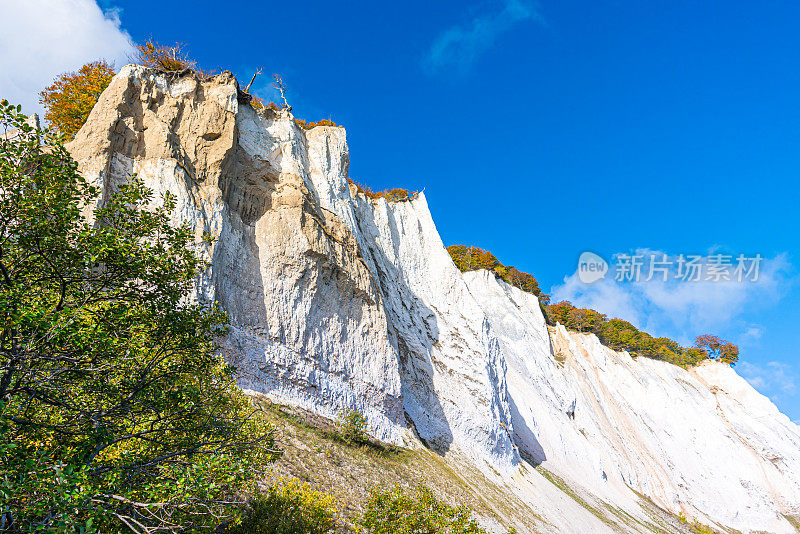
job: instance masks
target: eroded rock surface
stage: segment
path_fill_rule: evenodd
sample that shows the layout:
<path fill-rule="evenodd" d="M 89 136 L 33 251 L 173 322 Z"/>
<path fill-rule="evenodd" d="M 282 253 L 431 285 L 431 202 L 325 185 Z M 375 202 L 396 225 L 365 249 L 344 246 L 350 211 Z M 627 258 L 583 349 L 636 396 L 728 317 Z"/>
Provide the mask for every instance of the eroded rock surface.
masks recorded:
<path fill-rule="evenodd" d="M 344 128 L 323 126 L 304 131 L 286 111 L 255 110 L 240 97 L 236 81 L 228 72 L 202 81 L 190 74 L 171 78 L 137 66 L 127 66 L 115 77 L 69 148 L 84 175 L 102 187 L 101 203 L 135 172 L 159 196 L 168 191 L 176 197 L 175 224 L 189 223 L 212 267 L 197 282 L 198 299 L 217 300 L 230 315 L 232 327 L 223 349 L 228 360 L 239 367 L 241 387 L 334 418 L 345 409 L 360 409 L 368 418 L 370 431 L 381 440 L 412 447 L 427 446 L 440 453 L 461 473 L 478 472 L 493 485 L 494 507 L 501 522 L 515 523 L 519 532 L 671 531 L 675 527 L 654 518 L 654 504 L 673 513 L 744 531 L 793 532 L 785 516 L 800 515 L 800 430 L 728 367 L 713 362 L 691 371 L 607 349 L 594 337 L 546 327 L 535 297 L 512 288 L 485 271 L 463 274 L 453 265 L 433 223 L 424 194 L 404 203 L 368 199 L 347 184 L 349 157 Z"/>

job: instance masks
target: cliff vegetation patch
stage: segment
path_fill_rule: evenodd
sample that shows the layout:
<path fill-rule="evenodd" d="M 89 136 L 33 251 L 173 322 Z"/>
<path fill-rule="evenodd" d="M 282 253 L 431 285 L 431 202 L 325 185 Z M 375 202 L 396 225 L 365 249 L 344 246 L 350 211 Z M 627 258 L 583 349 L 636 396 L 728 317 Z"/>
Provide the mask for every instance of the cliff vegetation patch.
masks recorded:
<path fill-rule="evenodd" d="M 507 283 L 522 290 L 536 295 L 548 324 L 553 325 L 560 323 L 570 330 L 595 334 L 605 346 L 620 351 L 625 350 L 635 357 L 641 356 L 661 360 L 684 367 L 690 367 L 708 359 L 713 359 L 733 365 L 738 361 L 739 351 L 737 346 L 714 335 L 705 334 L 697 336 L 694 346 L 686 347 L 667 337 L 655 337 L 638 329 L 628 321 L 616 318 L 609 319 L 606 315 L 588 308 L 579 308 L 566 301 L 550 304 L 550 296 L 541 292 L 538 282 L 534 277 L 511 266 L 505 266 L 489 251 L 474 246 L 455 245 L 446 247 L 454 263 L 463 272 L 484 269 L 492 272 Z"/>

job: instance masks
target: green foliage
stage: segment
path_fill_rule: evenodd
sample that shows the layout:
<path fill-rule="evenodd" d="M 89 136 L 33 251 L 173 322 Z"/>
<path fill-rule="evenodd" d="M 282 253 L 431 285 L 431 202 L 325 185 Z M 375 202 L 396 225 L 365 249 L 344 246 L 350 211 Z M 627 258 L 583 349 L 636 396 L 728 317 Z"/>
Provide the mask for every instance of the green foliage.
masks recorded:
<path fill-rule="evenodd" d="M 520 271 L 514 267 L 501 264 L 493 254 L 477 247 L 460 245 L 446 247 L 456 266 L 463 272 L 484 269 L 493 271 L 498 277 L 507 283 L 522 290 L 536 295 L 543 304 L 547 304 L 549 300 L 549 295 L 542 293 L 536 279 L 530 274 Z"/>
<path fill-rule="evenodd" d="M 366 432 L 367 421 L 365 416 L 359 412 L 354 410 L 349 410 L 340 416 L 337 422 L 337 435 L 341 440 L 350 445 L 366 443 L 370 440 Z"/>
<path fill-rule="evenodd" d="M 685 367 L 695 365 L 711 357 L 715 357 L 726 363 L 734 363 L 738 357 L 738 347 L 713 336 L 698 336 L 695 347 L 682 347 L 675 341 L 665 337 L 655 338 L 649 334 L 638 329 L 629 322 L 619 319 L 608 319 L 605 315 L 590 309 L 577 308 L 568 302 L 565 301 L 546 306 L 546 316 L 549 324 L 560 323 L 570 330 L 594 333 L 603 344 L 615 350 L 626 350 L 634 356 L 642 356 L 665 361 Z M 715 350 L 719 356 L 714 356 Z"/>
<path fill-rule="evenodd" d="M 185 226 L 174 228 L 167 223 L 175 201 L 167 195 L 158 209 L 148 209 L 153 195 L 135 178 L 93 212 L 93 222 L 83 217 L 82 209 L 96 206 L 98 191 L 80 177 L 67 151 L 50 131 L 33 131 L 18 110 L 4 102 L 0 108 L 0 130 L 18 128 L 23 132 L 10 141 L 0 137 L 0 499 L 10 532 L 113 532 L 134 525 L 138 532 L 173 529 L 210 532 L 220 520 L 238 515 L 237 496 L 251 489 L 255 471 L 274 457 L 272 434 L 234 383 L 233 370 L 217 355 L 214 338 L 225 331 L 226 316 L 216 308 L 191 300 L 195 276 L 207 267 L 194 252 L 193 233 Z"/>
<path fill-rule="evenodd" d="M 719 534 L 716 530 L 709 526 L 701 523 L 695 520 L 691 525 L 690 529 L 693 534 Z"/>
<path fill-rule="evenodd" d="M 301 484 L 295 479 L 290 480 L 282 479 L 269 487 L 266 492 L 255 499 L 250 503 L 241 523 L 229 529 L 229 534 L 325 534 L 333 531 L 337 524 L 338 512 L 334 498 L 328 494 L 313 490 L 307 484 Z"/>
<path fill-rule="evenodd" d="M 703 335 L 698 337 L 694 347 L 683 348 L 675 341 L 665 337 L 655 338 L 649 334 L 638 329 L 629 322 L 619 319 L 608 319 L 606 315 L 590 309 L 578 308 L 567 301 L 551 304 L 549 295 L 542 293 L 535 278 L 510 266 L 505 266 L 489 251 L 475 247 L 460 245 L 446 247 L 456 266 L 463 272 L 481 269 L 490 270 L 507 283 L 539 297 L 540 305 L 548 323 L 552 325 L 559 323 L 574 331 L 594 333 L 603 344 L 615 350 L 626 350 L 635 357 L 642 356 L 662 360 L 685 367 L 691 366 L 709 358 L 714 358 L 726 363 L 734 364 L 738 360 L 739 348 L 714 336 Z"/>
<path fill-rule="evenodd" d="M 40 93 L 40 101 L 45 110 L 44 118 L 49 122 L 51 126 L 68 139 L 72 139 L 86 121 L 90 112 L 98 100 L 101 94 L 110 83 L 114 75 L 114 70 L 112 65 L 104 61 L 95 61 L 85 65 L 77 72 L 64 73 L 60 75 Z"/>
<path fill-rule="evenodd" d="M 454 245 L 447 247 L 447 249 L 456 266 L 463 272 L 465 272 L 482 269 L 492 270 L 501 265 L 495 256 L 488 251 L 474 246 Z"/>
<path fill-rule="evenodd" d="M 425 487 L 419 487 L 410 495 L 406 494 L 402 488 L 396 487 L 388 492 L 377 488 L 371 491 L 361 525 L 368 534 L 407 534 L 426 533 L 449 534 L 486 534 L 484 530 L 472 519 L 470 510 L 463 506 L 455 508 L 438 501 L 431 490 Z"/>
<path fill-rule="evenodd" d="M 364 186 L 348 178 L 349 183 L 356 188 L 357 192 L 365 195 L 367 198 L 372 199 L 384 198 L 389 202 L 396 202 L 413 200 L 419 192 L 413 191 L 409 192 L 409 190 L 397 188 L 389 189 L 376 192 L 367 186 Z"/>

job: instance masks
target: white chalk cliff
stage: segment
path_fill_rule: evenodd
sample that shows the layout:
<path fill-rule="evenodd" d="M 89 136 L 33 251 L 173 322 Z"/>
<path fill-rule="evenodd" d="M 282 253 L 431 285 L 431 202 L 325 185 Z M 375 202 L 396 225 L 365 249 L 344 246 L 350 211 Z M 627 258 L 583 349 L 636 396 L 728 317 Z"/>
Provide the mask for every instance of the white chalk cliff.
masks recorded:
<path fill-rule="evenodd" d="M 240 369 L 241 387 L 331 417 L 350 407 L 366 414 L 372 435 L 407 447 L 431 447 L 464 473 L 475 472 L 509 498 L 496 506 L 497 519 L 521 532 L 675 532 L 685 527 L 658 508 L 723 529 L 785 533 L 795 531 L 787 517 L 800 516 L 800 429 L 726 365 L 711 362 L 691 370 L 611 351 L 592 336 L 546 326 L 535 296 L 507 285 L 485 270 L 463 274 L 454 266 L 436 230 L 423 193 L 401 203 L 369 199 L 348 184 L 349 155 L 343 127 L 299 128 L 287 111 L 255 110 L 228 73 L 201 82 L 194 75 L 165 76 L 138 66 L 127 66 L 115 77 L 69 148 L 84 176 L 102 186 L 104 199 L 135 172 L 158 195 L 168 190 L 177 198 L 173 221 L 194 227 L 199 248 L 212 264 L 196 285 L 199 298 L 217 300 L 229 314 L 233 326 L 223 348 L 226 358 Z M 210 245 L 202 240 L 206 232 L 217 239 Z"/>

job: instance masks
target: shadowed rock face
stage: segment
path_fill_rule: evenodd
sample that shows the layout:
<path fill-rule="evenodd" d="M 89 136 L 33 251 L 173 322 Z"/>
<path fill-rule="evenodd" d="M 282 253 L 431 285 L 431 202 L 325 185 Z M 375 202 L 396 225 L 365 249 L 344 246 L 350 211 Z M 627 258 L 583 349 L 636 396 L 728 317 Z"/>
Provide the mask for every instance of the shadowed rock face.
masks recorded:
<path fill-rule="evenodd" d="M 344 129 L 334 127 L 298 128 L 288 112 L 259 111 L 238 102 L 236 81 L 227 73 L 202 82 L 189 75 L 174 80 L 140 67 L 127 66 L 116 76 L 69 148 L 85 176 L 103 188 L 102 202 L 135 172 L 158 196 L 168 191 L 178 200 L 173 221 L 192 225 L 200 242 L 204 232 L 216 238 L 214 245 L 203 246 L 212 268 L 198 283 L 198 297 L 217 300 L 229 314 L 233 327 L 225 345 L 226 357 L 242 370 L 241 386 L 333 417 L 348 408 L 363 410 L 376 437 L 399 444 L 425 443 L 444 453 L 459 436 L 462 451 L 479 458 L 488 453 L 492 463 L 510 466 L 517 458 L 506 429 L 511 427 L 500 354 L 488 344 L 483 317 L 439 240 L 424 201 L 391 205 L 354 198 L 347 181 L 349 158 Z M 454 310 L 458 326 L 442 325 L 431 305 Z M 461 318 L 460 306 L 473 309 L 471 318 Z M 415 255 L 415 265 L 406 264 L 407 254 Z M 430 288 L 443 280 L 453 287 Z M 419 243 L 424 225 L 426 243 Z"/>
<path fill-rule="evenodd" d="M 297 128 L 289 112 L 258 111 L 239 102 L 237 82 L 228 72 L 201 82 L 191 74 L 174 79 L 137 66 L 127 66 L 116 76 L 69 147 L 83 175 L 102 188 L 101 203 L 135 172 L 159 196 L 169 191 L 176 199 L 173 222 L 194 228 L 198 246 L 212 267 L 197 280 L 197 298 L 218 301 L 229 314 L 233 326 L 221 350 L 240 370 L 240 386 L 333 418 L 344 409 L 358 409 L 367 416 L 372 434 L 383 440 L 412 447 L 427 445 L 457 465 L 482 472 L 525 510 L 512 513 L 498 503 L 497 516 L 517 523 L 519 532 L 649 531 L 655 520 L 642 510 L 636 490 L 667 510 L 742 530 L 793 531 L 783 515 L 800 515 L 800 430 L 726 366 L 713 362 L 690 372 L 661 362 L 632 358 L 601 346 L 595 337 L 546 327 L 535 297 L 512 288 L 485 271 L 460 274 L 439 238 L 423 195 L 405 203 L 366 199 L 347 184 L 349 156 L 344 129 L 336 127 Z M 565 481 L 585 502 L 579 505 L 528 465 L 539 464 Z M 612 508 L 624 511 L 601 520 L 596 512 Z M 203 243 L 205 233 L 217 239 L 211 245 Z"/>

